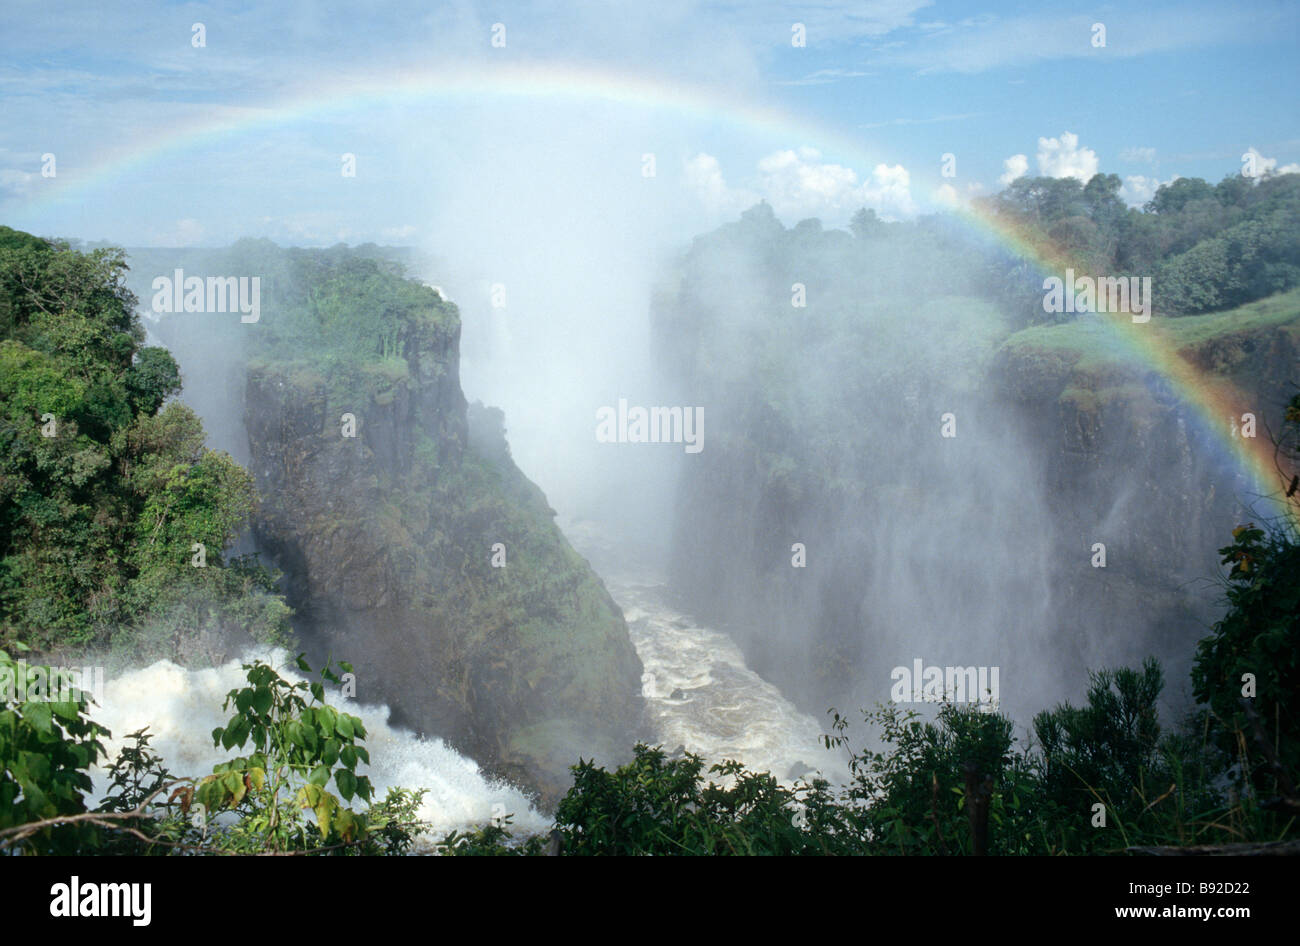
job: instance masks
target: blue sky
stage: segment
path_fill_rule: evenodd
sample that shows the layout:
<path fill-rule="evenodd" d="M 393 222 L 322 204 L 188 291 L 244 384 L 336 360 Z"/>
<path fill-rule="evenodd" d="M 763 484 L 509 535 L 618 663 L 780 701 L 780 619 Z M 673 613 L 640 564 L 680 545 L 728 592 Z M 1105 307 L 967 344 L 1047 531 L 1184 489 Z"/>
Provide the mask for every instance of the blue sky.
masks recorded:
<path fill-rule="evenodd" d="M 1017 173 L 1085 176 L 1096 170 L 1118 173 L 1134 204 L 1174 176 L 1220 177 L 1237 170 L 1247 148 L 1277 170 L 1300 168 L 1300 114 L 1296 59 L 1300 38 L 1300 7 L 1290 2 L 1116 4 L 864 2 L 444 3 L 172 3 L 60 4 L 8 0 L 0 14 L 0 222 L 46 234 L 135 244 L 222 244 L 248 234 L 305 244 L 366 241 L 437 244 L 473 221 L 498 219 L 521 240 L 567 224 L 601 229 L 607 218 L 634 217 L 663 235 L 688 236 L 766 198 L 788 223 L 809 215 L 838 226 L 861 204 L 896 218 L 995 191 Z M 60 198 L 79 176 L 175 126 L 247 110 L 274 110 L 288 88 L 346 89 L 351 77 L 432 68 L 488 72 L 503 62 L 522 69 L 565 63 L 664 80 L 793 115 L 836 132 L 827 142 L 804 132 L 753 129 L 684 114 L 598 102 L 491 99 L 371 108 L 262 127 L 254 133 L 219 137 L 139 165 Z M 337 171 L 342 150 L 361 155 L 361 174 L 344 186 Z M 642 152 L 655 152 L 659 169 L 653 192 L 636 172 Z M 58 178 L 41 177 L 42 155 L 56 155 Z M 939 175 L 944 153 L 956 155 L 956 178 Z M 490 46 L 494 23 L 506 25 L 506 48 Z M 207 45 L 192 47 L 191 24 L 205 24 Z M 794 23 L 805 25 L 806 46 L 791 45 Z M 1093 46 L 1094 23 L 1105 25 L 1105 47 Z M 485 252 L 507 237 L 482 235 Z"/>

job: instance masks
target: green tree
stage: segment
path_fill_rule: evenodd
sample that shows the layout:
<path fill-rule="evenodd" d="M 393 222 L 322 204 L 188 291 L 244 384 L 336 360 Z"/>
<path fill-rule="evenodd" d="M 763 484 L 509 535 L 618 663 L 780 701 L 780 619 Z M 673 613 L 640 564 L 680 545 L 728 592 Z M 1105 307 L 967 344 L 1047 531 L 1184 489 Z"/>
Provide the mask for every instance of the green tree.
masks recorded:
<path fill-rule="evenodd" d="M 54 668 L 21 664 L 0 649 L 0 844 L 22 851 L 68 855 L 96 843 L 97 835 L 93 824 L 48 825 L 21 837 L 12 830 L 21 826 L 86 813 L 86 795 L 93 787 L 87 771 L 105 754 L 101 739 L 110 734 L 87 717 L 89 698 L 68 688 L 60 692 L 60 673 Z M 50 699 L 57 693 L 68 698 Z"/>
<path fill-rule="evenodd" d="M 1223 563 L 1228 566 L 1227 587 L 1228 613 L 1214 626 L 1213 633 L 1199 643 L 1192 675 L 1195 697 L 1212 710 L 1218 744 L 1229 758 L 1240 757 L 1248 778 L 1262 793 L 1278 793 L 1300 773 L 1300 547 L 1293 532 L 1279 524 L 1266 529 L 1251 524 L 1234 529 L 1233 542 L 1220 550 Z"/>
<path fill-rule="evenodd" d="M 1214 188 L 1201 178 L 1180 178 L 1158 188 L 1156 193 L 1146 206 L 1146 211 L 1157 214 L 1165 214 L 1176 213 L 1182 210 L 1192 201 L 1209 200 L 1214 198 Z"/>
<path fill-rule="evenodd" d="M 177 364 L 165 349 L 145 347 L 134 296 L 125 288 L 126 263 L 120 250 L 81 251 L 0 227 L 0 643 L 22 641 L 41 651 L 95 644 L 139 645 L 151 638 L 140 631 L 190 602 L 185 618 L 219 615 L 224 633 L 251 633 L 256 640 L 287 641 L 289 611 L 275 594 L 269 576 L 249 561 L 231 568 L 222 552 L 246 526 L 253 504 L 253 480 L 226 455 L 205 449 L 198 417 L 180 403 L 164 403 L 181 388 Z M 186 634 L 172 635 L 156 654 L 179 657 Z M 193 549 L 199 543 L 206 549 L 205 568 L 194 568 Z M 236 618 L 254 622 L 236 629 Z M 190 624 L 190 637 L 205 625 Z M 168 636 L 152 634 L 155 644 Z"/>

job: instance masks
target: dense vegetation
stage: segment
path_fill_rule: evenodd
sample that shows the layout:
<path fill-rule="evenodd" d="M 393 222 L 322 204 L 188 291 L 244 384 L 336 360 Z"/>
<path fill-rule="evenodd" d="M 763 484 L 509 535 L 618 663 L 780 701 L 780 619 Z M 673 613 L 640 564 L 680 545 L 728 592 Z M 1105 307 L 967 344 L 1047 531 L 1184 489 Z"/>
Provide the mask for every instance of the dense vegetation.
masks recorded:
<path fill-rule="evenodd" d="M 862 353 L 883 348 L 904 357 L 884 367 L 881 386 L 906 395 L 915 386 L 916 358 L 941 367 L 957 391 L 970 386 L 988 356 L 1018 330 L 1038 323 L 1076 320 L 1079 313 L 1048 314 L 1043 307 L 1043 274 L 1036 265 L 1000 247 L 973 244 L 969 232 L 946 216 L 922 217 L 910 222 L 883 222 L 865 208 L 855 216 L 848 232 L 824 229 L 816 218 L 785 228 L 765 202 L 696 241 L 668 270 L 655 295 L 655 320 L 663 357 L 678 365 L 684 379 L 708 375 L 717 400 L 739 387 L 751 385 L 764 403 L 743 405 L 742 416 L 755 422 L 811 427 L 872 395 L 861 372 Z M 1300 174 L 1270 175 L 1255 181 L 1231 174 L 1215 187 L 1192 177 L 1162 186 L 1143 210 L 1124 206 L 1117 175 L 1097 174 L 1085 185 L 1073 178 L 1020 178 L 980 207 L 1049 255 L 1072 260 L 1077 275 L 1152 276 L 1156 317 L 1196 315 L 1233 309 L 1300 286 Z M 807 290 L 798 310 L 791 307 L 791 286 L 797 283 Z M 836 379 L 829 392 L 809 380 L 818 375 Z M 747 358 L 727 357 L 742 346 Z M 908 337 L 924 342 L 908 348 Z"/>
<path fill-rule="evenodd" d="M 253 506 L 252 478 L 226 455 L 206 448 L 201 423 L 190 409 L 168 398 L 182 387 L 176 363 L 165 349 L 145 346 L 134 296 L 123 286 L 123 253 L 104 249 L 84 253 L 0 227 L 0 645 L 20 641 L 38 650 L 110 644 L 128 653 L 177 656 L 218 649 L 226 636 L 272 641 L 286 640 L 288 609 L 272 592 L 273 579 L 251 559 L 225 557 L 227 548 L 244 527 Z"/>
<path fill-rule="evenodd" d="M 1295 796 L 1300 719 L 1296 704 L 1300 623 L 1296 533 L 1277 523 L 1266 529 L 1242 528 L 1223 551 L 1230 611 L 1200 646 L 1194 672 L 1199 705 L 1179 726 L 1163 730 L 1156 711 L 1164 680 L 1158 664 L 1094 673 L 1084 706 L 1063 704 L 1034 718 L 1032 739 L 1020 746 L 1010 718 L 946 703 L 931 720 L 890 705 L 865 714 L 882 744 L 869 752 L 851 746 L 848 721 L 837 714 L 827 744 L 849 750 L 852 782 L 839 788 L 815 777 L 786 788 L 769 774 L 749 772 L 732 762 L 705 769 L 697 755 L 669 759 L 662 749 L 637 745 L 634 760 L 612 772 L 580 760 L 549 838 L 512 836 L 508 819 L 439 841 L 438 851 L 460 855 L 575 854 L 1108 854 L 1168 847 L 1300 845 L 1300 799 Z M 318 682 L 290 683 L 262 662 L 246 665 L 248 687 L 230 691 L 224 708 L 234 710 L 228 725 L 213 732 L 214 746 L 251 751 L 216 766 L 209 776 L 176 779 L 149 748 L 147 731 L 138 732 L 109 769 L 111 791 L 95 812 L 86 811 L 87 769 L 101 757 L 103 729 L 87 718 L 87 701 L 6 703 L 0 711 L 0 847 L 31 852 L 179 853 L 265 852 L 402 854 L 415 845 L 421 792 L 394 790 L 378 804 L 357 765 L 369 761 L 360 720 L 327 705 L 325 686 L 340 680 L 327 666 Z M 360 812 L 344 804 L 355 798 L 371 804 Z M 0 666 L 15 667 L 1 651 Z"/>
<path fill-rule="evenodd" d="M 1199 178 L 1180 178 L 1161 187 L 1141 211 L 1126 207 L 1119 196 L 1121 181 L 1115 174 L 1096 174 L 1085 184 L 1073 178 L 1024 177 L 1012 182 L 1005 190 L 983 202 L 984 209 L 1012 224 L 1035 245 L 1053 246 L 1058 253 L 1077 262 L 1077 274 L 1152 276 L 1156 315 L 1189 315 L 1232 308 L 1300 285 L 1300 174 L 1266 175 L 1256 181 L 1233 173 L 1214 186 Z M 1022 280 L 1019 266 L 1005 268 L 1004 293 L 1019 300 L 1019 309 L 1030 322 L 1048 319 L 1041 306 L 1041 291 Z"/>

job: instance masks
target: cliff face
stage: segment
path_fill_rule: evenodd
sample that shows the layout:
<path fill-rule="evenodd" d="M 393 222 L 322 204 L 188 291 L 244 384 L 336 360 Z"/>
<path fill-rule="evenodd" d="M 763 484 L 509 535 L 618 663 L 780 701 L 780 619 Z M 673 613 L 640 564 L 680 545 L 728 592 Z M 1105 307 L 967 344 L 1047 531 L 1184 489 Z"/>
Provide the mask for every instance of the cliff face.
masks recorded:
<path fill-rule="evenodd" d="M 543 804 L 554 803 L 569 784 L 568 766 L 581 756 L 613 760 L 631 749 L 640 715 L 641 668 L 620 611 L 594 572 L 561 535 L 543 493 L 518 470 L 510 456 L 500 411 L 466 403 L 459 382 L 459 317 L 455 307 L 430 290 L 344 251 L 283 251 L 258 244 L 257 270 L 233 251 L 215 261 L 185 259 L 186 272 L 264 272 L 263 316 L 256 326 L 210 319 L 161 328 L 182 366 L 209 372 L 215 359 L 242 382 L 246 459 L 260 498 L 253 531 L 259 551 L 284 574 L 282 586 L 304 646 L 317 661 L 327 656 L 351 662 L 357 675 L 357 699 L 391 705 L 395 723 L 450 742 L 495 774 L 537 791 Z"/>
<path fill-rule="evenodd" d="M 1150 654 L 1163 659 L 1173 701 L 1181 699 L 1194 646 L 1221 612 L 1218 549 L 1230 541 L 1232 527 L 1268 511 L 1248 509 L 1258 491 L 1243 473 L 1235 447 L 1201 423 L 1183 397 L 1142 364 L 1115 352 L 1115 340 L 1082 323 L 1018 332 L 986 353 L 971 345 L 967 378 L 947 369 L 887 379 L 892 365 L 859 353 L 856 365 L 835 364 L 836 420 L 807 413 L 804 425 L 781 419 L 794 399 L 756 378 L 728 392 L 709 448 L 682 474 L 672 576 L 690 606 L 729 628 L 753 665 L 813 713 L 885 698 L 889 668 L 921 656 L 929 663 L 1002 665 L 1003 697 L 1014 711 L 1035 710 L 1079 691 L 1088 668 L 1137 663 Z M 1226 313 L 1168 321 L 1172 344 L 1197 367 L 1235 384 L 1257 417 L 1259 438 L 1276 429 L 1300 367 L 1300 293 L 1289 293 Z M 942 442 L 937 418 L 949 409 L 958 415 L 958 436 Z M 808 544 L 808 567 L 791 568 L 791 544 Z M 698 398 L 722 397 L 702 373 L 694 378 Z M 1093 567 L 1094 544 L 1105 544 L 1106 567 Z M 922 350 L 944 336 L 918 331 Z M 734 374 L 749 354 L 734 347 Z M 952 300 L 950 323 L 963 304 Z"/>
<path fill-rule="evenodd" d="M 1176 391 L 1143 364 L 1102 348 L 1100 328 L 1075 322 L 1065 326 L 1027 330 L 1010 339 L 993 360 L 991 375 L 1015 421 L 1043 449 L 1045 490 L 1054 500 L 1055 549 L 1062 559 L 1100 541 L 1106 545 L 1108 566 L 1059 576 L 1056 583 L 1068 613 L 1113 615 L 1117 627 L 1142 628 L 1138 641 L 1117 636 L 1118 651 L 1139 660 L 1139 643 L 1165 658 L 1169 679 L 1184 680 L 1192 645 L 1223 610 L 1213 577 L 1221 572 L 1217 549 L 1227 544 L 1234 526 L 1272 513 L 1240 463 L 1242 417 L 1212 417 L 1223 425 L 1235 419 L 1237 432 L 1226 438 L 1210 429 L 1187 400 L 1198 392 Z M 1282 414 L 1300 374 L 1300 293 L 1290 292 L 1224 313 L 1165 321 L 1169 344 L 1209 379 L 1229 381 L 1242 396 L 1241 408 L 1255 414 L 1257 439 L 1281 429 Z"/>
<path fill-rule="evenodd" d="M 359 698 L 388 702 L 397 723 L 446 738 L 490 770 L 539 790 L 544 801 L 554 801 L 566 786 L 567 767 L 581 755 L 613 756 L 630 743 L 638 714 L 641 670 L 620 612 L 594 573 L 561 535 L 541 492 L 512 463 L 497 411 L 466 407 L 457 379 L 457 327 L 406 339 L 406 376 L 392 364 L 388 376 L 356 384 L 347 396 L 309 368 L 281 363 L 253 363 L 247 376 L 246 419 L 254 472 L 262 502 L 255 535 L 286 575 L 288 600 L 298 611 L 303 637 L 317 652 L 347 657 L 356 667 Z M 343 436 L 344 412 L 356 416 L 356 437 Z"/>

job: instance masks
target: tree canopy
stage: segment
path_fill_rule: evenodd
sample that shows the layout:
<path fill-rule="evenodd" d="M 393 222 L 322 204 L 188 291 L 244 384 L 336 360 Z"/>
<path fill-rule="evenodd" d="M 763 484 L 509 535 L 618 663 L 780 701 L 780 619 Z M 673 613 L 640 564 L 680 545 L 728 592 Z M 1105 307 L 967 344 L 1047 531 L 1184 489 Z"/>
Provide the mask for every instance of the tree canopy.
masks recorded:
<path fill-rule="evenodd" d="M 203 427 L 192 409 L 167 399 L 182 389 L 178 366 L 166 349 L 146 346 L 134 296 L 124 287 L 125 257 L 119 249 L 100 249 L 84 253 L 7 228 L 0 228 L 0 644 L 17 641 L 40 650 L 109 643 L 175 656 L 181 640 L 204 628 L 250 626 L 255 637 L 284 639 L 289 611 L 275 595 L 248 595 L 248 591 L 271 591 L 271 577 L 248 560 L 225 561 L 225 550 L 244 527 L 253 505 L 252 477 L 225 454 L 205 448 Z"/>

